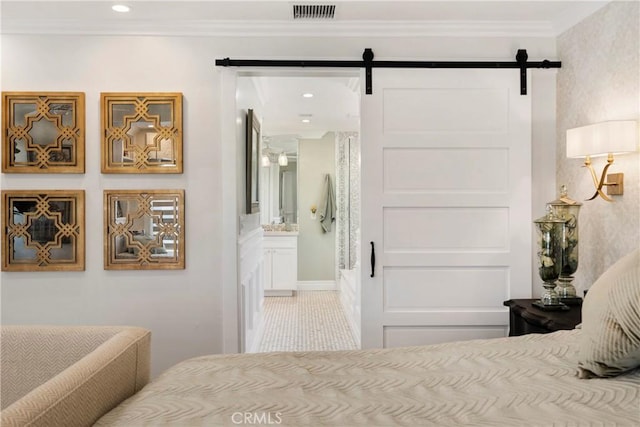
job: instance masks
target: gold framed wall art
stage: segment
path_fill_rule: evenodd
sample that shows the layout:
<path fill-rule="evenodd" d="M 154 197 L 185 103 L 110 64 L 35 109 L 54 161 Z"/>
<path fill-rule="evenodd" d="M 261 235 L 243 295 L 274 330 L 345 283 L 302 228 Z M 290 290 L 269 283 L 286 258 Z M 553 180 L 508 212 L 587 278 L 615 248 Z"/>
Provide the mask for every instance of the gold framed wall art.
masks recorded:
<path fill-rule="evenodd" d="M 85 94 L 80 92 L 2 92 L 2 104 L 3 108 L 2 119 L 2 172 L 9 173 L 85 173 Z"/>
<path fill-rule="evenodd" d="M 101 136 L 102 140 L 101 169 L 102 173 L 135 173 L 139 174 L 170 173 L 183 173 L 183 156 L 182 93 L 101 93 Z"/>
<path fill-rule="evenodd" d="M 109 270 L 120 270 L 185 269 L 185 241 L 184 226 L 185 222 L 184 203 L 184 190 L 104 190 L 104 234 L 106 241 L 104 245 L 104 269 Z"/>
<path fill-rule="evenodd" d="M 85 194 L 83 190 L 2 190 L 2 215 L 3 244 L 2 271 L 81 271 L 85 269 Z"/>

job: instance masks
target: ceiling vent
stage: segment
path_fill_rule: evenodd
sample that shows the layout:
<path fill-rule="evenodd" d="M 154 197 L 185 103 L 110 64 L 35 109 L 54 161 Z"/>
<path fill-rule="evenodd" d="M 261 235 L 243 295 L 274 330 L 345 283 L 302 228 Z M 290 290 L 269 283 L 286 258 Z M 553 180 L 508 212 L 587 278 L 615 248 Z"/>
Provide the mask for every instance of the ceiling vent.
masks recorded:
<path fill-rule="evenodd" d="M 335 5 L 293 5 L 293 19 L 334 19 L 335 15 Z"/>

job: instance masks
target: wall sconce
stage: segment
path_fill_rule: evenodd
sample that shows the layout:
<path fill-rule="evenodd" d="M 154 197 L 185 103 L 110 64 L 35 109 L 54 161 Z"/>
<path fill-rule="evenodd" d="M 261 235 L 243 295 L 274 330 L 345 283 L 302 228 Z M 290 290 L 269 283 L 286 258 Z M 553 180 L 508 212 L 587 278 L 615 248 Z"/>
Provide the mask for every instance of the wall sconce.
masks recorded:
<path fill-rule="evenodd" d="M 607 186 L 607 195 L 623 195 L 623 174 L 619 173 L 606 175 L 608 170 L 614 160 L 614 154 L 619 154 L 637 151 L 639 134 L 637 121 L 608 121 L 566 130 L 566 154 L 568 158 L 584 158 L 584 166 L 589 169 L 596 189 L 594 195 L 586 200 L 593 200 L 599 195 L 606 201 L 614 201 L 603 192 L 603 187 Z M 607 155 L 607 163 L 598 179 L 591 162 L 590 158 Z"/>
<path fill-rule="evenodd" d="M 261 163 L 262 167 L 269 167 L 271 163 L 270 160 L 269 156 L 267 154 L 263 154 L 261 158 Z"/>
<path fill-rule="evenodd" d="M 278 162 L 280 166 L 287 166 L 288 164 L 288 160 L 287 155 L 283 152 L 279 155 L 278 160 Z"/>

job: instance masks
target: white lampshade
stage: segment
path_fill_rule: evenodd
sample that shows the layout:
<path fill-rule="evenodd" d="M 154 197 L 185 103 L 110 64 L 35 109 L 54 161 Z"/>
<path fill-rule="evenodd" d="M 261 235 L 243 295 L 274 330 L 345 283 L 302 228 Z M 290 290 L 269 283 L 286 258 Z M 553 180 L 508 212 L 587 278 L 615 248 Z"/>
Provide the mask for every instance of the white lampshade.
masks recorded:
<path fill-rule="evenodd" d="M 263 154 L 261 158 L 261 163 L 262 167 L 269 167 L 270 165 L 270 160 L 268 155 L 267 154 Z"/>
<path fill-rule="evenodd" d="M 567 130 L 566 135 L 566 154 L 568 158 L 583 158 L 587 156 L 593 157 L 631 152 L 638 150 L 639 133 L 637 121 L 608 121 L 571 129 Z"/>

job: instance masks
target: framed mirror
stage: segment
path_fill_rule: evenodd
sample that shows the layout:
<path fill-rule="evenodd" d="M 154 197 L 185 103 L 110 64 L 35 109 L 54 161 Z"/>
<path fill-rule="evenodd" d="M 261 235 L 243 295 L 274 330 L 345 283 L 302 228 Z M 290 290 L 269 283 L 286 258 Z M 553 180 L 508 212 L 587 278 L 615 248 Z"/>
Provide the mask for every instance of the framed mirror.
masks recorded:
<path fill-rule="evenodd" d="M 9 173 L 85 173 L 85 94 L 77 92 L 2 92 L 2 117 L 2 172 Z"/>
<path fill-rule="evenodd" d="M 47 190 L 43 191 L 31 190 L 2 190 L 2 201 L 3 258 L 2 271 L 83 271 L 85 266 L 84 190 Z"/>
<path fill-rule="evenodd" d="M 109 270 L 185 269 L 184 202 L 184 190 L 104 190 L 104 234 L 106 240 L 104 246 L 104 269 Z"/>
<path fill-rule="evenodd" d="M 259 182 L 260 148 L 260 124 L 252 109 L 248 109 L 246 120 L 246 214 L 256 213 L 260 211 L 259 198 Z"/>
<path fill-rule="evenodd" d="M 275 224 L 293 225 L 298 223 L 297 178 L 298 136 L 290 134 L 262 136 L 261 163 L 261 184 L 260 209 L 261 221 L 262 225 Z"/>
<path fill-rule="evenodd" d="M 183 173 L 182 93 L 101 93 L 102 173 Z"/>

